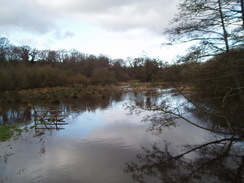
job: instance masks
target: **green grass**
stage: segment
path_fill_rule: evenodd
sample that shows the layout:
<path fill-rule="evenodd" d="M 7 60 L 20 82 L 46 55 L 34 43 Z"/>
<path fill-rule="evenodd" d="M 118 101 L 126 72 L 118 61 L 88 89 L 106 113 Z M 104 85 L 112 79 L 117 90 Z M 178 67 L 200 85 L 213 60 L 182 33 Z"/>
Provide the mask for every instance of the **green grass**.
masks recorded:
<path fill-rule="evenodd" d="M 0 126 L 0 142 L 2 142 L 10 139 L 15 133 L 16 131 L 18 136 L 19 135 L 21 134 L 23 130 L 18 128 L 19 127 L 12 125 L 14 126 Z"/>
<path fill-rule="evenodd" d="M 14 135 L 14 131 L 13 129 L 17 127 L 15 126 L 3 126 L 1 127 L 0 128 L 0 140 L 1 142 L 5 141 L 9 139 Z"/>

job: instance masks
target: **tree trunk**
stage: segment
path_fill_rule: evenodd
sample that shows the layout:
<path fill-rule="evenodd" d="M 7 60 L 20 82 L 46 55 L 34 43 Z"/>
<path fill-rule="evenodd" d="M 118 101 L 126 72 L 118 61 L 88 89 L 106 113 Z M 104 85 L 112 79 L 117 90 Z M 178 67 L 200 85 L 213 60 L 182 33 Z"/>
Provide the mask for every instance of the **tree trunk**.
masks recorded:
<path fill-rule="evenodd" d="M 226 52 L 229 52 L 229 48 L 228 37 L 228 33 L 227 33 L 225 24 L 224 17 L 223 13 L 222 8 L 221 0 L 218 0 L 219 10 L 221 20 L 221 24 L 223 31 L 223 36 L 225 44 L 226 50 Z"/>

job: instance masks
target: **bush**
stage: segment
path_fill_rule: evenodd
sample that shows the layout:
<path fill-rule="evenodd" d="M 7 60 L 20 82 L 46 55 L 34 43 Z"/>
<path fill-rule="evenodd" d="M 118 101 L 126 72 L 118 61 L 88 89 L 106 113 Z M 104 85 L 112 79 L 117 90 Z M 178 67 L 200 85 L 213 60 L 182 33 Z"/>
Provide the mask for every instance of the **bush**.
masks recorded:
<path fill-rule="evenodd" d="M 92 74 L 91 80 L 92 84 L 99 84 L 104 85 L 109 84 L 116 83 L 115 74 L 107 69 L 108 68 L 99 68 L 95 70 L 94 70 Z"/>
<path fill-rule="evenodd" d="M 244 66 L 244 50 L 232 50 L 234 51 L 217 56 L 205 63 L 196 68 L 195 67 L 195 72 L 194 76 L 196 89 L 201 93 L 210 97 L 213 96 L 219 97 L 223 97 L 228 94 L 237 94 L 239 89 L 243 92 L 244 80 L 244 74 L 243 70 Z"/>
<path fill-rule="evenodd" d="M 221 124 L 239 133 L 239 129 L 243 128 L 244 112 L 244 74 L 243 70 L 244 66 L 244 50 L 233 50 L 228 53 L 224 53 L 194 68 L 195 72 L 191 75 L 193 76 L 192 82 L 195 87 L 195 91 L 191 98 L 197 105 L 201 112 L 205 111 L 209 114 L 211 114 L 211 118 L 217 124 Z M 202 110 L 203 107 L 206 110 Z"/>
<path fill-rule="evenodd" d="M 0 67 L 0 91 L 14 90 L 25 89 L 31 89 L 36 88 L 51 87 L 71 85 L 78 84 L 88 85 L 91 81 L 89 79 L 81 74 L 73 73 L 72 71 L 59 68 L 49 65 L 37 65 L 39 64 L 31 65 L 19 63 L 17 64 L 10 64 Z"/>

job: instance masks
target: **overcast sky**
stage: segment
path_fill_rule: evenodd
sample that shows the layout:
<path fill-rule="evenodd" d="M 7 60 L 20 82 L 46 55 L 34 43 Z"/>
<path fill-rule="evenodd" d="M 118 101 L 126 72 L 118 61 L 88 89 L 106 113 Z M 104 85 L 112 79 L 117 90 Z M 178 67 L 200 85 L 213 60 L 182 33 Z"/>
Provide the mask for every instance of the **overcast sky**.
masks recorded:
<path fill-rule="evenodd" d="M 112 58 L 117 58 L 138 57 L 146 55 L 150 57 L 156 57 L 167 60 L 178 53 L 177 49 L 162 48 L 162 44 L 165 40 L 163 33 L 163 29 L 169 25 L 168 23 L 173 17 L 177 10 L 177 6 L 178 0 L 0 0 L 0 37 L 6 36 L 14 45 L 28 45 L 40 49 L 65 49 L 69 50 L 73 48 L 81 52 L 95 55 L 104 54 Z"/>

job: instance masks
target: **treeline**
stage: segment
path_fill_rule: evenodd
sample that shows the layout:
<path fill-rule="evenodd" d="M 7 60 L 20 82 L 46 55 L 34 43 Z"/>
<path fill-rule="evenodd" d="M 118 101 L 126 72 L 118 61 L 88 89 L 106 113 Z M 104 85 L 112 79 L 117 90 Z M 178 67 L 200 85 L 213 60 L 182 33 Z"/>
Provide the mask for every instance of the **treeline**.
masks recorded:
<path fill-rule="evenodd" d="M 240 88 L 244 86 L 243 79 L 243 67 L 244 51 L 240 49 L 221 54 L 214 57 L 208 61 L 203 63 L 190 60 L 185 60 L 179 64 L 166 64 L 162 60 L 145 57 L 139 58 L 128 58 L 127 60 L 117 59 L 113 60 L 104 55 L 95 56 L 82 53 L 76 50 L 57 50 L 39 50 L 26 46 L 15 46 L 11 44 L 7 38 L 2 37 L 0 40 L 0 91 L 24 89 L 45 87 L 66 86 L 70 86 L 80 84 L 84 85 L 97 84 L 103 85 L 126 81 L 135 80 L 146 82 L 158 81 L 161 82 L 181 82 L 194 84 L 195 88 L 199 88 L 199 92 L 203 91 L 206 93 L 223 93 L 220 95 L 225 95 L 231 87 L 235 91 L 241 93 L 233 88 Z M 235 83 L 236 87 L 230 84 Z"/>
<path fill-rule="evenodd" d="M 49 87 L 73 85 L 80 84 L 84 85 L 95 84 L 101 84 L 103 85 L 132 80 L 138 80 L 143 82 L 175 80 L 169 73 L 175 72 L 175 68 L 172 67 L 158 59 L 153 59 L 146 57 L 123 60 L 124 59 L 111 59 L 103 54 L 98 56 L 85 54 L 73 49 L 69 51 L 65 50 L 39 50 L 26 46 L 16 46 L 10 43 L 8 39 L 3 36 L 0 40 L 0 91 L 23 89 L 45 87 Z"/>

